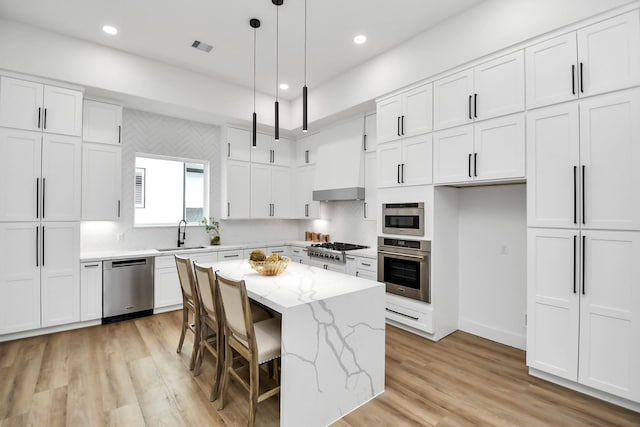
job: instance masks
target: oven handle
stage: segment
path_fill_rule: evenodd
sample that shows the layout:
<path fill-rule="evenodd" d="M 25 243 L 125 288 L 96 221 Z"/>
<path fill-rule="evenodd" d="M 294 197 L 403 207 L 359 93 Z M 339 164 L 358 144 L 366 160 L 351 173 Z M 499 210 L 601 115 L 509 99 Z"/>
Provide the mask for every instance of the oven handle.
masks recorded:
<path fill-rule="evenodd" d="M 420 255 L 413 255 L 400 253 L 384 251 L 378 250 L 378 254 L 384 255 L 388 255 L 396 257 L 402 257 L 407 258 L 418 259 L 422 260 L 426 258 L 426 256 Z"/>

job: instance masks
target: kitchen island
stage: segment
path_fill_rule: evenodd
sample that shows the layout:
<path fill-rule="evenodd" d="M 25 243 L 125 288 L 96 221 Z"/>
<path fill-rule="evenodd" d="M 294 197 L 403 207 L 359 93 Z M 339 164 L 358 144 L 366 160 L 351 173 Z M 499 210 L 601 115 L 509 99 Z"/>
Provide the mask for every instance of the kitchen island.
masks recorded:
<path fill-rule="evenodd" d="M 286 271 L 278 276 L 262 276 L 252 270 L 246 259 L 209 264 L 229 278 L 245 280 L 248 296 L 282 315 L 282 336 L 280 426 L 325 426 L 337 420 L 384 391 L 385 349 L 385 289 L 383 284 L 376 282 L 301 264 L 290 264 Z"/>

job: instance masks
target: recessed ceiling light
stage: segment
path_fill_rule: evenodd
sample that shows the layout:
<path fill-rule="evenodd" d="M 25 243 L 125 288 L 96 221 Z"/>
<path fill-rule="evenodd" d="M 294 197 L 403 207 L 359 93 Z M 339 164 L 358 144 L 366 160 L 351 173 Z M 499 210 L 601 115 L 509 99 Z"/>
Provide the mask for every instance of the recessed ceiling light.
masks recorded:
<path fill-rule="evenodd" d="M 364 35 L 358 35 L 354 37 L 354 43 L 359 44 L 364 44 L 367 40 L 366 36 Z"/>
<path fill-rule="evenodd" d="M 102 28 L 102 30 L 106 33 L 110 35 L 114 35 L 118 34 L 118 32 L 117 28 L 114 27 L 109 25 L 104 25 Z"/>
<path fill-rule="evenodd" d="M 288 90 L 289 86 L 288 84 L 284 83 L 283 83 L 279 85 L 279 88 L 282 90 Z"/>

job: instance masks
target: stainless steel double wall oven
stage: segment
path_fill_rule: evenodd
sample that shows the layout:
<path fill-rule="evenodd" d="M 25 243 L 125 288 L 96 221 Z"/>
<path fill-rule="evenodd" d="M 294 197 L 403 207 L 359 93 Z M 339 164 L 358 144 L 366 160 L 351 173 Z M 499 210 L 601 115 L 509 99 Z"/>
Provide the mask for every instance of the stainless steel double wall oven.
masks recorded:
<path fill-rule="evenodd" d="M 423 240 L 410 240 L 394 238 L 378 237 L 378 281 L 386 283 L 386 292 L 427 302 L 431 301 L 430 294 L 431 241 Z"/>

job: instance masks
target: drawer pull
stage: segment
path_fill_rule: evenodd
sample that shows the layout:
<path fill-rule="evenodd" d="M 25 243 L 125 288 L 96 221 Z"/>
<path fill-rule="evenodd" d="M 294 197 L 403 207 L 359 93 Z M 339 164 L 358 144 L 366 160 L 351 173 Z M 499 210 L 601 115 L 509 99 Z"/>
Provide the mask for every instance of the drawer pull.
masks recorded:
<path fill-rule="evenodd" d="M 92 268 L 99 267 L 99 264 L 88 264 L 90 265 L 86 265 L 83 267 L 88 268 Z"/>
<path fill-rule="evenodd" d="M 239 257 L 239 254 L 234 254 L 230 255 L 223 255 L 224 258 L 232 258 Z"/>
<path fill-rule="evenodd" d="M 372 264 L 368 263 L 361 262 L 361 265 L 369 267 L 371 267 L 371 265 Z"/>
<path fill-rule="evenodd" d="M 420 319 L 417 317 L 411 316 L 394 310 L 387 308 L 385 308 L 387 312 L 388 311 L 394 313 L 413 320 L 417 321 Z"/>

